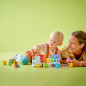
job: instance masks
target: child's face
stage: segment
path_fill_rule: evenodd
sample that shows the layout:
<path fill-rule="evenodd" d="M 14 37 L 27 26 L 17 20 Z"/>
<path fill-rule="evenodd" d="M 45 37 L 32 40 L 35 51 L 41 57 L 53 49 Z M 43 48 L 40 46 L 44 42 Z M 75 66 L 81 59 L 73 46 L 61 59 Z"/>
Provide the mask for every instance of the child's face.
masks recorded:
<path fill-rule="evenodd" d="M 49 46 L 55 48 L 53 47 L 57 47 L 59 44 L 59 40 L 58 36 L 52 35 L 50 38 L 49 42 Z"/>

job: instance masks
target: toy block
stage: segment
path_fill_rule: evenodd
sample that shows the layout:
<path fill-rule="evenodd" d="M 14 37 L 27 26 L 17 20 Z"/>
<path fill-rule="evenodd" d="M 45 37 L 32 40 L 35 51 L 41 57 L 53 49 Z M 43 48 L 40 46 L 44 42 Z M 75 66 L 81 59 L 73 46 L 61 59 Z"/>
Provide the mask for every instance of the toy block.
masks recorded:
<path fill-rule="evenodd" d="M 46 59 L 43 59 L 43 63 L 46 63 Z"/>
<path fill-rule="evenodd" d="M 15 60 L 14 65 L 17 65 L 17 62 Z"/>
<path fill-rule="evenodd" d="M 34 61 L 36 60 L 32 61 L 32 66 L 36 66 L 36 61 Z"/>
<path fill-rule="evenodd" d="M 51 58 L 50 60 L 51 64 L 53 62 L 53 58 Z"/>
<path fill-rule="evenodd" d="M 48 63 L 48 67 L 51 67 L 51 63 Z"/>
<path fill-rule="evenodd" d="M 14 65 L 14 68 L 17 68 L 18 66 L 19 65 Z"/>
<path fill-rule="evenodd" d="M 55 64 L 51 64 L 52 67 L 55 67 Z"/>
<path fill-rule="evenodd" d="M 40 60 L 40 56 L 35 56 L 36 61 L 39 61 Z"/>
<path fill-rule="evenodd" d="M 2 61 L 2 65 L 6 65 L 6 61 Z"/>
<path fill-rule="evenodd" d="M 60 60 L 61 59 L 57 58 L 57 62 L 60 62 Z"/>
<path fill-rule="evenodd" d="M 42 58 L 40 62 L 43 63 L 43 59 Z"/>
<path fill-rule="evenodd" d="M 55 68 L 59 68 L 60 66 L 59 62 L 58 64 L 57 62 L 55 65 Z"/>
<path fill-rule="evenodd" d="M 48 68 L 48 67 L 47 63 L 43 63 L 43 68 Z"/>
<path fill-rule="evenodd" d="M 57 59 L 53 59 L 53 62 L 57 62 Z"/>
<path fill-rule="evenodd" d="M 56 53 L 57 57 L 58 59 L 59 57 L 58 53 L 57 55 Z"/>
<path fill-rule="evenodd" d="M 57 55 L 55 54 L 53 54 L 53 59 L 57 59 Z"/>
<path fill-rule="evenodd" d="M 35 56 L 31 58 L 33 59 L 31 60 L 35 60 Z"/>
<path fill-rule="evenodd" d="M 73 63 L 69 63 L 69 67 L 72 68 L 73 67 Z"/>
<path fill-rule="evenodd" d="M 37 63 L 36 66 L 38 68 L 40 68 L 40 63 Z"/>
<path fill-rule="evenodd" d="M 43 59 L 46 59 L 46 55 L 43 55 Z"/>
<path fill-rule="evenodd" d="M 36 63 L 40 63 L 40 56 L 35 56 L 36 60 Z"/>
<path fill-rule="evenodd" d="M 11 65 L 12 65 L 12 61 L 9 61 L 8 64 Z"/>
<path fill-rule="evenodd" d="M 51 55 L 51 53 L 48 54 Z"/>
<path fill-rule="evenodd" d="M 36 63 L 40 63 L 40 60 L 36 60 Z"/>
<path fill-rule="evenodd" d="M 50 58 L 47 58 L 47 63 L 50 63 Z"/>
<path fill-rule="evenodd" d="M 59 58 L 59 55 L 55 54 L 53 54 L 53 59 L 55 59 Z"/>
<path fill-rule="evenodd" d="M 50 52 L 48 58 L 51 58 L 52 56 Z"/>
<path fill-rule="evenodd" d="M 43 55 L 39 55 L 41 60 L 42 58 L 43 60 Z"/>
<path fill-rule="evenodd" d="M 36 66 L 36 59 L 34 55 L 32 58 L 32 66 Z"/>

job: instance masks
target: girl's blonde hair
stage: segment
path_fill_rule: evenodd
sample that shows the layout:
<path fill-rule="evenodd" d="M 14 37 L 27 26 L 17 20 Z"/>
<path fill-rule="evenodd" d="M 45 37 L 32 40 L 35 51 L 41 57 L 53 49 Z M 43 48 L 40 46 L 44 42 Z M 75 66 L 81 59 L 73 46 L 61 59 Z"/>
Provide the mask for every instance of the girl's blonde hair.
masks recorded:
<path fill-rule="evenodd" d="M 59 38 L 59 42 L 62 43 L 64 39 L 64 36 L 62 32 L 58 31 L 55 31 L 51 33 L 50 36 L 51 37 L 53 35 Z"/>

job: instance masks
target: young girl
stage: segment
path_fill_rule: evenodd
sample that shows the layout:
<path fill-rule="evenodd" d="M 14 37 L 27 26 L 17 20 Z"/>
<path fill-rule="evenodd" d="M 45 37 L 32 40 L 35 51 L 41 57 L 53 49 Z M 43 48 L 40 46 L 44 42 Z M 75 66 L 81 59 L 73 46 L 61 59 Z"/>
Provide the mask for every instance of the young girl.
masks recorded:
<path fill-rule="evenodd" d="M 63 33 L 59 31 L 55 31 L 53 32 L 50 34 L 50 38 L 49 43 L 39 44 L 41 45 L 36 45 L 33 47 L 34 48 L 30 50 L 25 53 L 25 56 L 21 55 L 20 56 L 18 55 L 15 56 L 11 59 L 9 60 L 14 60 L 19 62 L 23 64 L 28 64 L 29 60 L 31 64 L 32 62 L 32 57 L 36 55 L 34 54 L 41 55 L 46 55 L 47 58 L 50 53 L 53 54 L 58 54 L 60 58 L 61 61 L 61 58 L 60 51 L 57 47 L 62 45 L 62 44 L 64 37 Z M 28 61 L 27 62 L 27 60 L 28 60 Z"/>

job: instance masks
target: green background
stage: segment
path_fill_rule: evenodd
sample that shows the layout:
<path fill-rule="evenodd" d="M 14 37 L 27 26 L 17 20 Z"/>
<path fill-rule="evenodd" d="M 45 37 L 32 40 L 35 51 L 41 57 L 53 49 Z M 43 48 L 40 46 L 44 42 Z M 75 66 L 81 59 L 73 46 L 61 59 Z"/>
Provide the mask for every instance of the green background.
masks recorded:
<path fill-rule="evenodd" d="M 21 65 L 21 67 L 17 69 L 14 69 L 13 66 L 9 67 L 8 65 L 4 66 L 2 66 L 2 60 L 6 60 L 6 61 L 15 54 L 23 54 L 28 50 L 32 48 L 33 48 L 34 45 L 42 43 L 48 43 L 49 39 L 50 33 L 55 30 L 59 30 L 63 32 L 64 36 L 64 41 L 62 47 L 67 44 L 71 33 L 74 31 L 78 30 L 82 30 L 86 32 L 86 0 L 0 0 L 0 86 L 28 86 L 32 85 L 41 86 L 50 86 L 55 85 L 63 86 L 67 85 L 74 86 L 79 86 L 86 85 L 86 77 L 85 79 L 86 73 L 86 68 L 64 68 L 56 69 L 52 68 L 44 69 L 43 68 L 39 69 L 34 68 L 30 65 L 24 66 L 25 65 Z"/>

